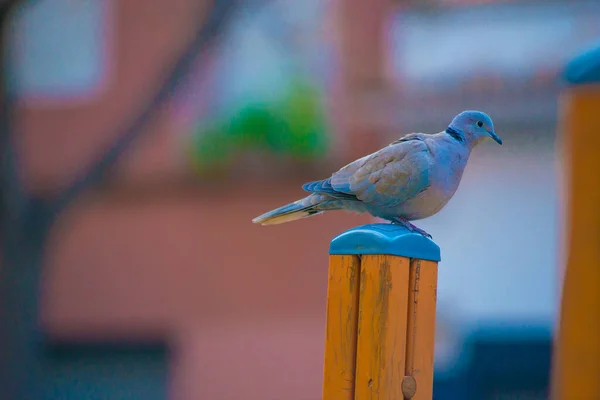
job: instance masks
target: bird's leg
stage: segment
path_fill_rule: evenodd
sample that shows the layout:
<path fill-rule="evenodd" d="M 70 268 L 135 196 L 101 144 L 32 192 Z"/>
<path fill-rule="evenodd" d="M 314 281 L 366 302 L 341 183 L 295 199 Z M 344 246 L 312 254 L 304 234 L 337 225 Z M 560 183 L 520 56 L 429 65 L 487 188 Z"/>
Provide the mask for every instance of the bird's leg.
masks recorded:
<path fill-rule="evenodd" d="M 412 232 L 416 232 L 426 237 L 431 238 L 433 237 L 425 231 L 417 227 L 410 222 L 404 218 L 400 217 L 395 217 L 390 221 L 394 224 L 398 224 L 402 225 Z"/>

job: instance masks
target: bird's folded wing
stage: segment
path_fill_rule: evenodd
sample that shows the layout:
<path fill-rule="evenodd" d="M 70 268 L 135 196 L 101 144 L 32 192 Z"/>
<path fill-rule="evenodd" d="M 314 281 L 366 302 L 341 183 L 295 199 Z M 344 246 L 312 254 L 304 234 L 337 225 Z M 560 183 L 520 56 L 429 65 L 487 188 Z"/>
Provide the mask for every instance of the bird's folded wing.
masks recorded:
<path fill-rule="evenodd" d="M 430 185 L 429 174 L 431 163 L 431 154 L 421 135 L 408 135 L 375 153 L 351 163 L 332 175 L 327 184 L 334 191 L 355 197 L 364 203 L 379 207 L 394 207 L 412 198 L 424 190 Z"/>

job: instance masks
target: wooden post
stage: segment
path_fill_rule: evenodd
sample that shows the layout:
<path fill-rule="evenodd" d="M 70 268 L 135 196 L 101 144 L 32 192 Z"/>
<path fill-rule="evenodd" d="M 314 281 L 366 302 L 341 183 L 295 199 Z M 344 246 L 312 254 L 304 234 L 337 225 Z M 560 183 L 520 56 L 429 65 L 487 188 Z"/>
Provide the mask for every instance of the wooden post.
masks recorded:
<path fill-rule="evenodd" d="M 433 389 L 434 344 L 437 279 L 437 269 L 440 258 L 440 249 L 433 241 L 421 235 L 410 232 L 398 225 L 386 224 L 370 224 L 348 230 L 332 240 L 330 247 L 330 255 L 325 356 L 324 365 L 323 400 L 379 400 L 398 399 L 431 400 Z"/>
<path fill-rule="evenodd" d="M 565 157 L 567 196 L 565 241 L 567 254 L 567 264 L 564 272 L 559 329 L 555 344 L 553 367 L 552 393 L 555 400 L 580 399 L 600 399 L 600 176 L 600 47 L 575 58 L 566 68 L 565 75 L 568 86 L 561 98 L 561 119 Z"/>

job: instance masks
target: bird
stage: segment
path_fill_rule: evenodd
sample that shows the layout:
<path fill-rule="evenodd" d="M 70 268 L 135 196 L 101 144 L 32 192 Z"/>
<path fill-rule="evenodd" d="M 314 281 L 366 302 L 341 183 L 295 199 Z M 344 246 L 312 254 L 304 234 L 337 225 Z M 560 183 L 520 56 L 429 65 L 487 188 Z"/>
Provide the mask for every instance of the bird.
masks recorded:
<path fill-rule="evenodd" d="M 432 235 L 410 222 L 427 218 L 439 212 L 454 195 L 458 188 L 472 149 L 488 139 L 502 145 L 502 140 L 495 132 L 491 117 L 483 111 L 465 110 L 454 117 L 445 130 L 437 133 L 409 133 L 377 151 L 349 163 L 326 179 L 305 183 L 301 188 L 310 194 L 303 198 L 265 213 L 253 219 L 253 223 L 264 225 L 275 225 L 321 214 L 328 211 L 341 210 L 360 214 L 364 213 L 405 227 L 408 231 L 420 234 L 431 239 Z"/>

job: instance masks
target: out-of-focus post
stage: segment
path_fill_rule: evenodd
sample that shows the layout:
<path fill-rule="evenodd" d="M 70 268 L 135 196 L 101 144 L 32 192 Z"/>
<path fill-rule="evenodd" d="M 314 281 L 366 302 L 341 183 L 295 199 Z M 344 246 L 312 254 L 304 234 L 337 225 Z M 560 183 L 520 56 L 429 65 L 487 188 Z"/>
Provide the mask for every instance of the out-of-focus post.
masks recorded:
<path fill-rule="evenodd" d="M 332 240 L 330 248 L 329 280 L 328 284 L 326 340 L 324 366 L 323 400 L 386 399 L 432 400 L 433 387 L 434 345 L 438 261 L 440 261 L 440 249 L 433 241 L 397 225 L 387 224 L 371 224 L 348 230 Z"/>
<path fill-rule="evenodd" d="M 553 361 L 552 395 L 554 399 L 600 399 L 600 177 L 600 89 L 600 48 L 596 48 L 572 60 L 564 71 L 568 85 L 561 97 L 561 127 L 565 149 L 567 200 L 567 227 L 565 241 L 567 248 L 567 263 L 564 275 L 559 326 Z"/>

